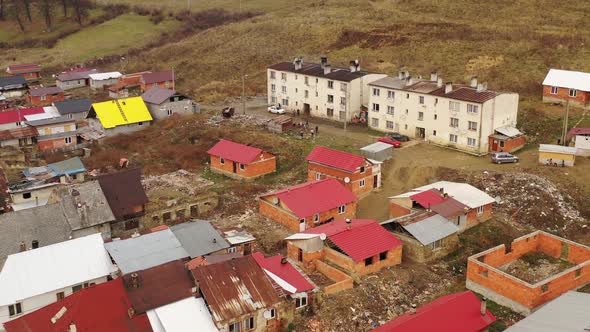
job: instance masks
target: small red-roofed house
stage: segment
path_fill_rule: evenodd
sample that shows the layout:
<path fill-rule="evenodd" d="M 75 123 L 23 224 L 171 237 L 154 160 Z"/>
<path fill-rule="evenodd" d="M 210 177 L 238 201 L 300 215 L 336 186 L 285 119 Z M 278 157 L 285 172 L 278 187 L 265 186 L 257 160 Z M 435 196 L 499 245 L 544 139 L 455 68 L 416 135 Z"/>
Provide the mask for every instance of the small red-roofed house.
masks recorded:
<path fill-rule="evenodd" d="M 238 179 L 253 179 L 276 171 L 276 157 L 273 155 L 258 148 L 222 139 L 208 151 L 210 158 L 210 166 L 212 171 Z"/>
<path fill-rule="evenodd" d="M 402 242 L 395 236 L 374 220 L 364 219 L 348 219 L 337 221 L 294 234 L 286 238 L 288 257 L 302 265 L 305 270 L 312 270 L 317 267 L 319 261 L 325 261 L 351 274 L 360 276 L 379 271 L 383 268 L 400 264 L 402 259 Z"/>
<path fill-rule="evenodd" d="M 56 86 L 51 87 L 45 87 L 33 89 L 30 89 L 27 98 L 27 102 L 31 104 L 37 106 L 49 105 L 55 102 L 63 101 L 65 97 L 62 89 Z"/>
<path fill-rule="evenodd" d="M 335 179 L 332 178 L 319 181 L 305 183 L 287 188 L 279 191 L 266 194 L 259 197 L 259 212 L 272 220 L 281 224 L 294 231 L 303 231 L 332 221 L 336 219 L 354 218 L 356 214 L 357 204 L 358 199 L 351 191 L 346 188 Z"/>
<path fill-rule="evenodd" d="M 28 81 L 38 81 L 40 78 L 41 67 L 37 64 L 28 63 L 30 64 L 21 64 L 11 65 L 6 67 L 6 73 L 11 76 L 20 75 L 24 77 Z"/>
<path fill-rule="evenodd" d="M 480 301 L 474 293 L 470 291 L 462 292 L 443 296 L 419 308 L 413 312 L 407 313 L 375 329 L 371 330 L 373 332 L 408 332 L 429 331 L 452 332 L 483 332 L 488 331 L 489 326 L 496 321 L 495 316 L 487 309 L 485 301 Z"/>
<path fill-rule="evenodd" d="M 375 164 L 362 156 L 321 146 L 317 146 L 305 157 L 308 162 L 308 181 L 320 180 L 328 178 L 335 178 L 356 195 L 361 196 L 368 194 L 375 188 L 380 186 L 381 177 L 379 164 Z"/>

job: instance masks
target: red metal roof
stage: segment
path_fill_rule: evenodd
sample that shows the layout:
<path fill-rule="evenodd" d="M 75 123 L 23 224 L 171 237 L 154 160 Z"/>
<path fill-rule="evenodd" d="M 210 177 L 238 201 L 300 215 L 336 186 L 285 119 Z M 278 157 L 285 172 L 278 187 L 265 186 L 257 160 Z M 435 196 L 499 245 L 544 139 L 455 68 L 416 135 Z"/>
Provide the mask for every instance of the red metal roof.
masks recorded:
<path fill-rule="evenodd" d="M 9 332 L 29 332 L 33 331 L 56 332 L 69 331 L 70 324 L 76 324 L 77 331 L 92 332 L 151 332 L 152 329 L 146 314 L 138 315 L 129 318 L 128 310 L 132 307 L 123 285 L 122 278 L 83 289 L 61 300 L 4 324 L 5 329 Z M 67 309 L 55 323 L 50 320 L 63 308 Z"/>
<path fill-rule="evenodd" d="M 17 110 L 18 109 L 9 110 L 0 112 L 0 124 L 14 123 L 18 121 L 25 121 L 24 115 L 40 114 L 44 112 L 44 109 L 41 107 L 37 107 L 35 108 L 29 108 Z"/>
<path fill-rule="evenodd" d="M 431 189 L 409 196 L 412 200 L 418 203 L 425 208 L 429 208 L 434 205 L 438 204 L 444 201 L 445 199 L 441 192 L 436 189 Z"/>
<path fill-rule="evenodd" d="M 321 146 L 316 146 L 306 157 L 307 161 L 317 163 L 346 171 L 352 173 L 365 164 L 365 158 L 361 156 L 325 147 Z"/>
<path fill-rule="evenodd" d="M 35 127 L 25 126 L 26 127 L 12 129 L 1 131 L 0 132 L 0 141 L 15 139 L 30 137 L 34 137 L 38 136 L 38 133 L 36 128 Z"/>
<path fill-rule="evenodd" d="M 18 64 L 16 65 L 11 65 L 6 68 L 6 72 L 13 74 L 27 73 L 34 72 L 39 72 L 41 69 L 39 65 L 37 64 Z"/>
<path fill-rule="evenodd" d="M 440 203 L 430 206 L 430 209 L 435 212 L 446 218 L 456 217 L 462 215 L 466 213 L 465 209 L 469 210 L 469 207 L 451 197 L 447 197 L 447 199 Z"/>
<path fill-rule="evenodd" d="M 573 128 L 569 130 L 568 135 L 572 136 L 575 135 L 590 135 L 590 127 L 585 127 L 581 128 Z"/>
<path fill-rule="evenodd" d="M 340 220 L 319 226 L 303 232 L 307 234 L 324 234 L 336 245 L 356 262 L 362 261 L 364 259 L 392 249 L 402 245 L 400 240 L 374 220 L 362 219 L 353 219 L 349 228 L 345 220 Z"/>
<path fill-rule="evenodd" d="M 222 139 L 214 146 L 208 151 L 208 154 L 220 157 L 230 161 L 238 162 L 244 164 L 248 164 L 254 161 L 258 158 L 262 152 L 261 149 L 234 142 L 227 140 Z"/>
<path fill-rule="evenodd" d="M 480 331 L 492 324 L 496 319 L 492 313 L 487 309 L 485 316 L 480 314 L 481 301 L 470 290 L 441 297 L 417 309 L 415 314 L 407 313 L 371 331 L 374 332 L 409 332 L 426 331 L 449 332 L 475 332 Z"/>
<path fill-rule="evenodd" d="M 252 256 L 261 267 L 288 283 L 296 289 L 295 293 L 305 292 L 316 288 L 289 262 L 282 263 L 283 255 L 278 255 L 265 258 L 263 254 L 259 252 L 252 254 Z M 292 293 L 285 289 L 288 293 Z"/>
<path fill-rule="evenodd" d="M 154 83 L 158 83 L 168 81 L 174 81 L 175 79 L 174 71 L 172 70 L 167 70 L 169 71 L 164 71 L 148 73 L 143 74 L 141 78 L 143 82 L 147 84 Z"/>
<path fill-rule="evenodd" d="M 337 180 L 333 178 L 323 180 L 314 182 L 309 182 L 287 188 L 269 195 L 275 195 L 296 215 L 300 218 L 306 218 L 318 213 L 324 212 L 352 202 L 358 199 L 350 190 L 345 187 Z"/>

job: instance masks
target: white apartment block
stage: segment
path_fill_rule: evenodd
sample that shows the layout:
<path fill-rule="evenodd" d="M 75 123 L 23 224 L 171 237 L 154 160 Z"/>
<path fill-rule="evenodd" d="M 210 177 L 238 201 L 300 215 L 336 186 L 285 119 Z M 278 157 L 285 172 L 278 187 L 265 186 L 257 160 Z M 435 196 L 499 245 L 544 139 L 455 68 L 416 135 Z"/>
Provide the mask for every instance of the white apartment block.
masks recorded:
<path fill-rule="evenodd" d="M 369 101 L 369 83 L 387 76 L 383 74 L 378 74 L 361 71 L 359 61 L 351 61 L 349 69 L 333 67 L 327 62 L 327 58 L 322 57 L 320 64 L 304 63 L 302 58 L 297 58 L 292 62 L 283 62 L 267 67 L 267 92 L 269 105 L 279 105 L 287 111 L 294 112 L 298 110 L 303 114 L 339 121 L 350 121 L 355 115 L 359 115 L 362 105 L 367 106 Z"/>
<path fill-rule="evenodd" d="M 430 80 L 414 79 L 405 71 L 400 71 L 397 77 L 386 77 L 369 83 L 370 91 L 368 122 L 369 127 L 384 132 L 397 132 L 415 138 L 477 154 L 487 154 L 489 148 L 488 137 L 493 134 L 496 128 L 516 125 L 518 108 L 518 94 L 499 92 L 487 90 L 486 84 L 479 84 L 474 76 L 469 86 L 446 83 L 435 73 L 431 74 Z"/>

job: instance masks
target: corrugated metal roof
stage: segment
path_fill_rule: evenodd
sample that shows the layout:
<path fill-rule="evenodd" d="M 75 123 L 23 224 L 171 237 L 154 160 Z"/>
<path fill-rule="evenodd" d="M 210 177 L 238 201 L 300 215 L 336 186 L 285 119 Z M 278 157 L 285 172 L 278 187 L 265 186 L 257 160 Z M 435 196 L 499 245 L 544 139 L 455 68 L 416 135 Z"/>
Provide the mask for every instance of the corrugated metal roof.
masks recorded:
<path fill-rule="evenodd" d="M 214 321 L 227 321 L 240 318 L 244 315 L 252 313 L 260 309 L 275 307 L 279 304 L 280 300 L 272 284 L 262 269 L 256 262 L 252 256 L 246 256 L 215 264 L 198 267 L 192 270 L 193 276 L 210 308 Z"/>
<path fill-rule="evenodd" d="M 583 127 L 579 128 L 573 128 L 568 131 L 568 135 L 590 135 L 590 127 Z"/>
<path fill-rule="evenodd" d="M 61 116 L 57 117 L 54 117 L 36 120 L 30 121 L 27 122 L 28 125 L 37 127 L 40 126 L 65 123 L 71 122 L 75 122 L 75 120 L 70 118 L 66 116 Z"/>
<path fill-rule="evenodd" d="M 104 73 L 92 73 L 88 75 L 90 79 L 94 80 L 95 81 L 105 80 L 116 79 L 122 77 L 122 74 L 119 72 L 106 72 Z"/>
<path fill-rule="evenodd" d="M 403 228 L 424 245 L 428 245 L 436 241 L 458 232 L 459 228 L 441 215 L 436 214 L 434 215 L 422 220 L 402 226 Z"/>
<path fill-rule="evenodd" d="M 145 122 L 152 121 L 153 119 L 141 97 L 130 97 L 132 98 L 120 99 L 91 104 L 96 114 L 102 126 L 106 129 L 124 125 L 132 124 L 140 122 Z"/>
<path fill-rule="evenodd" d="M 29 90 L 29 94 L 32 96 L 40 96 L 56 94 L 63 93 L 64 91 L 60 88 L 56 86 L 51 86 L 53 87 L 45 87 L 33 89 Z"/>
<path fill-rule="evenodd" d="M 38 72 L 41 71 L 41 67 L 37 64 L 29 63 L 27 64 L 22 64 L 10 65 L 6 67 L 6 72 L 13 74 L 24 73 Z"/>
<path fill-rule="evenodd" d="M 38 132 L 37 132 L 36 128 L 28 126 L 25 127 L 12 129 L 1 131 L 0 132 L 0 141 L 16 139 L 30 137 L 34 137 L 38 136 Z"/>
<path fill-rule="evenodd" d="M 175 79 L 174 71 L 172 70 L 168 70 L 166 71 L 155 72 L 149 73 L 145 73 L 141 76 L 141 80 L 145 83 L 148 84 L 155 83 L 159 83 L 167 81 L 174 81 Z"/>
<path fill-rule="evenodd" d="M 564 70 L 556 69 L 550 69 L 548 73 L 543 82 L 543 86 L 553 86 L 571 89 L 575 89 L 585 91 L 590 91 L 590 73 L 575 71 Z"/>
<path fill-rule="evenodd" d="M 402 89 L 406 86 L 406 81 L 397 77 L 394 77 L 389 76 L 382 78 L 369 83 L 369 85 L 392 89 Z"/>
<path fill-rule="evenodd" d="M 20 75 L 15 75 L 17 76 L 8 76 L 0 77 L 0 90 L 9 89 L 19 88 L 27 86 L 26 85 L 26 81 L 24 77 Z"/>
<path fill-rule="evenodd" d="M 446 199 L 441 192 L 437 189 L 432 189 L 423 191 L 413 195 L 410 198 L 425 208 L 429 208 L 430 206 L 438 204 L 444 201 Z"/>
<path fill-rule="evenodd" d="M 284 264 L 283 261 L 284 257 L 281 255 L 277 255 L 270 257 L 265 257 L 261 252 L 257 252 L 251 255 L 260 266 L 264 269 L 268 276 L 272 279 L 282 288 L 288 293 L 291 294 L 309 291 L 314 289 L 315 287 L 312 283 L 293 266 L 292 263 L 285 259 Z"/>
<path fill-rule="evenodd" d="M 46 165 L 58 176 L 75 174 L 79 173 L 87 171 L 86 170 L 84 165 L 79 157 L 74 157 L 69 159 L 58 162 L 53 163 Z"/>
<path fill-rule="evenodd" d="M 76 99 L 54 102 L 53 104 L 60 114 L 63 115 L 78 113 L 88 112 L 93 104 L 90 99 L 85 98 L 83 99 Z"/>
<path fill-rule="evenodd" d="M 180 224 L 170 227 L 171 230 L 191 258 L 194 258 L 212 253 L 224 249 L 231 247 L 215 228 L 208 221 L 198 220 Z"/>
<path fill-rule="evenodd" d="M 172 261 L 189 257 L 189 255 L 175 236 L 170 229 L 163 230 L 123 240 L 114 240 L 113 242 L 105 243 L 105 247 L 121 271 L 125 274 L 146 269 Z"/>
<path fill-rule="evenodd" d="M 127 215 L 133 215 L 137 206 L 146 205 L 149 201 L 141 182 L 141 169 L 137 168 L 133 168 L 114 173 L 99 175 L 98 180 L 105 195 L 114 214 L 118 219 L 122 219 Z"/>
<path fill-rule="evenodd" d="M 536 311 L 507 329 L 506 332 L 582 332 L 590 330 L 590 294 L 572 291 L 570 291 L 549 302 Z"/>
<path fill-rule="evenodd" d="M 469 209 L 469 207 L 465 205 L 451 197 L 448 197 L 442 202 L 434 205 L 430 207 L 431 210 L 441 215 L 446 218 L 456 217 L 462 215 L 466 213 L 465 209 Z"/>
<path fill-rule="evenodd" d="M 504 126 L 506 127 L 502 127 L 495 129 L 495 131 L 503 135 L 510 137 L 514 137 L 522 135 L 522 134 L 517 128 L 509 126 Z"/>
<path fill-rule="evenodd" d="M 393 149 L 392 145 L 385 143 L 381 142 L 377 142 L 366 146 L 360 149 L 360 150 L 373 153 L 377 153 L 385 150 L 389 150 Z"/>
<path fill-rule="evenodd" d="M 417 193 L 432 189 L 441 189 L 450 196 L 470 208 L 474 208 L 488 204 L 494 203 L 496 200 L 484 192 L 466 183 L 461 183 L 446 181 L 440 181 L 431 184 L 416 188 L 411 191 L 388 198 L 407 198 Z"/>
<path fill-rule="evenodd" d="M 92 74 L 100 72 L 96 69 L 79 68 L 77 69 L 72 70 L 65 72 L 63 72 L 57 76 L 57 80 L 62 82 L 69 81 L 78 80 L 89 79 L 89 75 Z"/>
<path fill-rule="evenodd" d="M 15 254 L 8 256 L 0 275 L 0 306 L 9 305 L 34 296 L 69 287 L 98 278 L 107 276 L 116 271 L 103 245 L 103 239 L 100 233 L 91 235 Z"/>
<path fill-rule="evenodd" d="M 25 120 L 25 116 L 28 115 L 39 114 L 44 113 L 44 107 L 35 107 L 37 108 L 16 109 L 0 112 L 0 124 L 7 124 Z"/>
<path fill-rule="evenodd" d="M 193 330 L 198 327 L 198 332 L 219 332 L 213 321 L 212 317 L 207 308 L 205 301 L 201 298 L 190 298 L 179 301 L 151 310 L 147 313 L 153 332 L 184 332 Z"/>
<path fill-rule="evenodd" d="M 146 103 L 156 104 L 158 105 L 162 103 L 177 93 L 175 90 L 167 89 L 162 88 L 154 84 L 154 86 L 141 95 L 141 96 Z"/>
<path fill-rule="evenodd" d="M 366 161 L 364 157 L 350 153 L 329 148 L 321 146 L 315 146 L 313 150 L 308 155 L 305 159 L 309 162 L 312 162 L 339 169 L 353 174 L 358 168 L 365 165 Z"/>
<path fill-rule="evenodd" d="M 303 63 L 301 69 L 297 70 L 295 69 L 295 65 L 291 62 L 282 62 L 273 65 L 267 68 L 282 71 L 317 77 L 321 77 L 338 81 L 350 82 L 351 81 L 362 77 L 371 73 L 364 71 L 351 72 L 348 68 L 331 67 L 331 71 L 327 74 L 324 73 L 324 68 L 322 68 L 320 64 L 312 63 Z"/>
<path fill-rule="evenodd" d="M 208 154 L 223 158 L 229 161 L 233 161 L 238 162 L 244 164 L 248 164 L 256 160 L 260 156 L 263 151 L 261 149 L 238 143 L 227 140 L 222 139 L 207 152 Z"/>
<path fill-rule="evenodd" d="M 574 147 L 570 147 L 557 145 L 549 144 L 540 144 L 539 148 L 539 152 L 559 153 L 564 154 L 575 155 L 577 151 L 578 150 Z"/>

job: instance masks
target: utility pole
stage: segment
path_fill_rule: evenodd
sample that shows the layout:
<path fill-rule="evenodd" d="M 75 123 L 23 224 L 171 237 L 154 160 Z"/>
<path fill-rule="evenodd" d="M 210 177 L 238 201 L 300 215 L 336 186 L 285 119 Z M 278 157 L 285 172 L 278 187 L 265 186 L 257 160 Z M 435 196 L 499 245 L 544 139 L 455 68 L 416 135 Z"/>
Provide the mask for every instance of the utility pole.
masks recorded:
<path fill-rule="evenodd" d="M 243 73 L 242 74 L 242 106 L 244 116 L 246 113 L 246 108 L 245 91 L 245 78 L 248 76 Z"/>
<path fill-rule="evenodd" d="M 566 146 L 566 137 L 568 128 L 569 112 L 569 98 L 566 102 L 565 116 L 564 120 L 562 136 L 562 145 Z"/>

